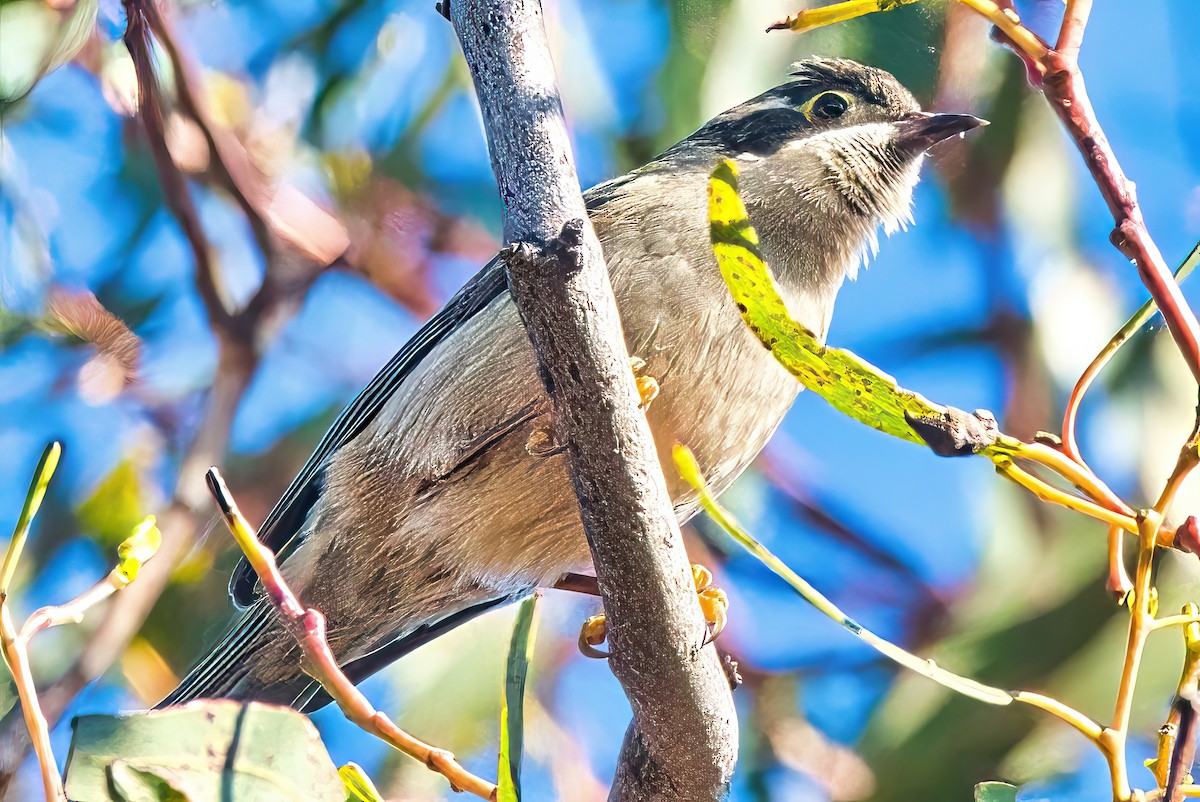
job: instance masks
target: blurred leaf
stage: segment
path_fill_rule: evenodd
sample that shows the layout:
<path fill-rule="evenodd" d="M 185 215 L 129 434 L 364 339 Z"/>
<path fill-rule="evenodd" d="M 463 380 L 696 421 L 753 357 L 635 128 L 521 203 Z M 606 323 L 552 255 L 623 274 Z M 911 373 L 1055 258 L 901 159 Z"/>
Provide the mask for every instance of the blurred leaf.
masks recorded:
<path fill-rule="evenodd" d="M 52 442 L 46 446 L 40 458 L 29 487 L 14 532 L 7 549 L 0 577 L 0 596 L 6 595 L 13 577 L 27 538 L 29 526 L 37 514 L 45 495 L 48 484 L 56 469 L 61 455 L 62 447 L 58 442 Z"/>
<path fill-rule="evenodd" d="M 95 26 L 99 4 L 98 0 L 79 0 L 60 10 L 44 0 L 12 0 L 0 4 L 0 105 L 18 100 L 29 92 L 40 78 L 72 59 L 88 40 Z"/>
<path fill-rule="evenodd" d="M 68 798 L 91 802 L 154 799 L 222 800 L 226 802 L 274 802 L 281 799 L 302 799 L 317 802 L 346 802 L 346 790 L 313 725 L 303 715 L 286 708 L 255 703 L 245 704 L 225 700 L 199 702 L 176 708 L 124 716 L 88 715 L 73 721 L 74 735 L 65 773 Z M 140 795 L 128 796 L 117 788 L 118 776 L 123 788 Z M 141 796 L 155 788 L 167 796 Z"/>
<path fill-rule="evenodd" d="M 978 784 L 975 788 L 974 802 L 1016 802 L 1018 787 L 1002 782 L 986 782 Z"/>
<path fill-rule="evenodd" d="M 130 536 L 119 545 L 118 550 L 119 561 L 115 570 L 124 580 L 127 585 L 136 578 L 142 564 L 152 558 L 157 552 L 161 544 L 161 534 L 156 525 L 156 518 L 152 515 L 147 517 L 138 525 Z"/>
<path fill-rule="evenodd" d="M 1111 625 L 1123 633 L 1126 621 L 1102 584 L 1106 563 L 1102 527 L 1065 511 L 1053 512 L 1041 530 L 1034 518 L 1037 505 L 1015 503 L 1022 490 L 1001 485 L 988 530 L 980 536 L 988 542 L 976 582 L 955 599 L 949 631 L 941 631 L 929 654 L 941 663 L 952 664 L 983 682 L 1003 687 L 1038 689 L 1086 712 L 1102 711 L 1110 706 L 1113 688 L 1095 685 L 1079 671 L 1082 664 L 1116 686 L 1124 634 L 1102 656 L 1089 650 L 1098 633 Z M 908 802 L 915 799 L 969 799 L 979 780 L 1000 775 L 1021 779 L 1061 770 L 1064 760 L 1072 760 L 1079 750 L 1051 751 L 1042 746 L 1037 767 L 1009 762 L 1015 748 L 1040 727 L 1064 736 L 1070 748 L 1081 743 L 1073 733 L 1062 733 L 1060 724 L 1031 711 L 1014 708 L 989 710 L 983 726 L 979 706 L 912 677 L 899 676 L 863 734 L 860 750 L 882 778 L 872 802 Z M 940 757 L 928 770 L 912 770 L 925 765 L 930 754 Z M 1178 679 L 1177 662 L 1170 669 Z"/>
<path fill-rule="evenodd" d="M 120 543 L 143 521 L 145 507 L 143 503 L 140 485 L 141 478 L 134 461 L 127 459 L 121 462 L 98 484 L 93 492 L 77 509 L 77 515 L 82 529 L 90 533 L 98 543 L 110 547 Z"/>
<path fill-rule="evenodd" d="M 360 766 L 352 762 L 339 768 L 338 773 L 342 780 L 347 792 L 347 802 L 384 802 L 383 798 L 370 778 Z"/>
<path fill-rule="evenodd" d="M 639 163 L 673 143 L 680 137 L 695 129 L 702 120 L 701 93 L 710 58 L 720 30 L 732 5 L 733 0 L 675 0 L 669 4 L 671 29 L 667 54 L 657 80 L 659 88 L 658 101 L 665 119 L 657 134 L 656 141 L 637 156 Z"/>
<path fill-rule="evenodd" d="M 520 771 L 523 753 L 524 735 L 524 697 L 526 682 L 536 634 L 536 608 L 538 593 L 520 603 L 514 623 L 506 671 L 505 691 L 500 713 L 500 738 L 498 784 L 498 802 L 517 802 L 521 799 L 520 784 Z"/>
<path fill-rule="evenodd" d="M 12 346 L 24 336 L 35 329 L 34 325 L 28 318 L 10 311 L 0 304 L 0 350 L 5 350 Z"/>

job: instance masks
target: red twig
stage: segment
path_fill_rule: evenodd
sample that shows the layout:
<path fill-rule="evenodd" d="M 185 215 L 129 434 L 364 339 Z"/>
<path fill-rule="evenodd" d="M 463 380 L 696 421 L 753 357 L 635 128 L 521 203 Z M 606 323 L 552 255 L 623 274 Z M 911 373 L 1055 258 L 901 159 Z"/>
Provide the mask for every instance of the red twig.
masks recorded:
<path fill-rule="evenodd" d="M 1136 265 L 1140 277 L 1158 306 L 1193 375 L 1200 381 L 1200 326 L 1158 248 L 1150 236 L 1137 201 L 1134 185 L 1125 175 L 1096 117 L 1076 61 L 1055 50 L 1046 57 L 1047 71 L 1042 83 L 1043 92 L 1077 146 L 1114 219 L 1114 228 L 1109 240 Z"/>
<path fill-rule="evenodd" d="M 217 469 L 212 467 L 206 475 L 209 489 L 218 504 L 228 526 L 256 574 L 285 627 L 304 652 L 304 670 L 318 680 L 349 720 L 445 777 L 456 790 L 466 791 L 487 800 L 495 800 L 498 792 L 495 785 L 472 774 L 460 765 L 451 753 L 420 741 L 399 728 L 387 715 L 375 709 L 340 668 L 326 638 L 326 621 L 321 611 L 304 607 L 288 585 L 279 570 L 274 554 L 259 541 L 255 533 L 242 516 Z"/>

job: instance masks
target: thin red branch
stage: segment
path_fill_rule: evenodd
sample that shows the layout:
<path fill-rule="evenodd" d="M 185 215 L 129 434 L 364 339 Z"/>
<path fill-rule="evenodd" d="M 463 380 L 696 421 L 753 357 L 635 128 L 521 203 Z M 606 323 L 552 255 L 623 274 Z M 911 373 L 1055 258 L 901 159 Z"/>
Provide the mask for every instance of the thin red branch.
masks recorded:
<path fill-rule="evenodd" d="M 234 317 L 222 301 L 215 264 L 185 177 L 174 163 L 167 147 L 164 118 L 165 110 L 153 64 L 153 52 L 147 15 L 143 3 L 135 1 L 126 3 L 127 23 L 124 41 L 133 61 L 139 89 L 138 116 L 146 132 L 167 205 L 179 223 L 193 255 L 197 287 L 208 314 L 214 324 L 228 329 Z"/>
<path fill-rule="evenodd" d="M 256 534 L 244 519 L 217 469 L 212 467 L 206 474 L 207 484 L 232 534 L 256 573 L 281 622 L 303 650 L 305 671 L 318 680 L 349 720 L 445 777 L 456 790 L 466 791 L 487 800 L 496 800 L 497 786 L 470 773 L 459 764 L 451 753 L 422 742 L 401 729 L 385 714 L 375 709 L 340 668 L 327 640 L 325 617 L 319 610 L 305 607 L 291 589 L 279 569 L 274 553 L 259 541 Z"/>
<path fill-rule="evenodd" d="M 1136 196 L 1134 184 L 1126 177 L 1097 119 L 1086 90 L 1082 75 L 1074 58 L 1053 50 L 1046 58 L 1047 70 L 1040 87 L 1078 148 L 1114 219 L 1114 228 L 1109 240 L 1136 265 L 1140 277 L 1158 306 L 1194 377 L 1200 382 L 1200 325 L 1147 229 Z"/>
<path fill-rule="evenodd" d="M 1063 59 L 1073 64 L 1077 63 L 1079 53 L 1084 33 L 1092 5 L 1092 0 L 1068 0 L 1058 39 L 1054 49 Z"/>

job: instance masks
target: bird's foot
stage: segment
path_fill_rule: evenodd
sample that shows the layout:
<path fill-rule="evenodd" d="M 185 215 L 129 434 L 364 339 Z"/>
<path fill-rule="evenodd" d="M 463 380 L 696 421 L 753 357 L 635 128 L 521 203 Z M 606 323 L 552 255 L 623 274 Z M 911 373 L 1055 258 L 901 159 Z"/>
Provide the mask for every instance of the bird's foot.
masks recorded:
<path fill-rule="evenodd" d="M 713 584 L 714 577 L 711 571 L 701 564 L 692 564 L 691 569 L 700 605 L 707 623 L 709 632 L 706 644 L 715 640 L 725 628 L 728 620 L 727 615 L 729 600 L 727 594 L 720 588 Z"/>
<path fill-rule="evenodd" d="M 694 563 L 691 568 L 697 595 L 708 629 L 705 645 L 715 640 L 721 633 L 727 624 L 728 596 L 723 590 L 713 584 L 713 575 L 706 567 Z M 581 653 L 590 658 L 603 659 L 608 657 L 609 653 L 597 648 L 607 640 L 607 627 L 606 616 L 601 613 L 588 618 L 582 626 L 578 642 Z"/>
<path fill-rule="evenodd" d="M 651 404 L 660 395 L 660 386 L 658 380 L 651 376 L 642 374 L 647 365 L 645 360 L 635 356 L 630 358 L 630 367 L 633 372 L 640 400 L 639 409 L 648 410 Z"/>

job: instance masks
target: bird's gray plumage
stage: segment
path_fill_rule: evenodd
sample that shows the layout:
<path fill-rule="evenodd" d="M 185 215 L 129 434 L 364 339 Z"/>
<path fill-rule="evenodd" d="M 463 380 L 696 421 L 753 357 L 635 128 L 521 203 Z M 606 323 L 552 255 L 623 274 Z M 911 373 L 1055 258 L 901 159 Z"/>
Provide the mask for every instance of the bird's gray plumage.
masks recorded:
<path fill-rule="evenodd" d="M 577 504 L 550 429 L 550 405 L 537 376 L 534 354 L 505 285 L 502 263 L 496 258 L 468 283 L 383 369 L 340 416 L 261 528 L 260 537 L 281 556 L 283 573 L 305 602 L 326 613 L 333 649 L 356 680 L 463 620 L 590 565 Z M 888 74 L 847 60 L 821 59 L 798 64 L 792 80 L 720 115 L 649 164 L 586 192 L 587 206 L 604 251 L 631 355 L 641 358 L 662 389 L 647 415 L 665 466 L 675 441 L 692 447 L 714 491 L 723 491 L 761 450 L 795 399 L 799 386 L 744 326 L 717 269 L 708 238 L 706 179 L 720 158 L 738 159 L 743 199 L 793 315 L 824 338 L 838 289 L 872 247 L 879 228 L 889 233 L 906 222 L 922 153 L 935 140 L 978 124 L 973 118 L 924 115 L 908 92 Z M 164 704 L 205 696 L 249 697 L 303 706 L 316 688 L 299 667 L 298 651 L 255 592 L 255 577 L 243 561 L 231 580 L 231 595 L 244 610 L 231 629 Z M 668 469 L 668 484 L 681 522 L 696 512 L 695 495 Z"/>

